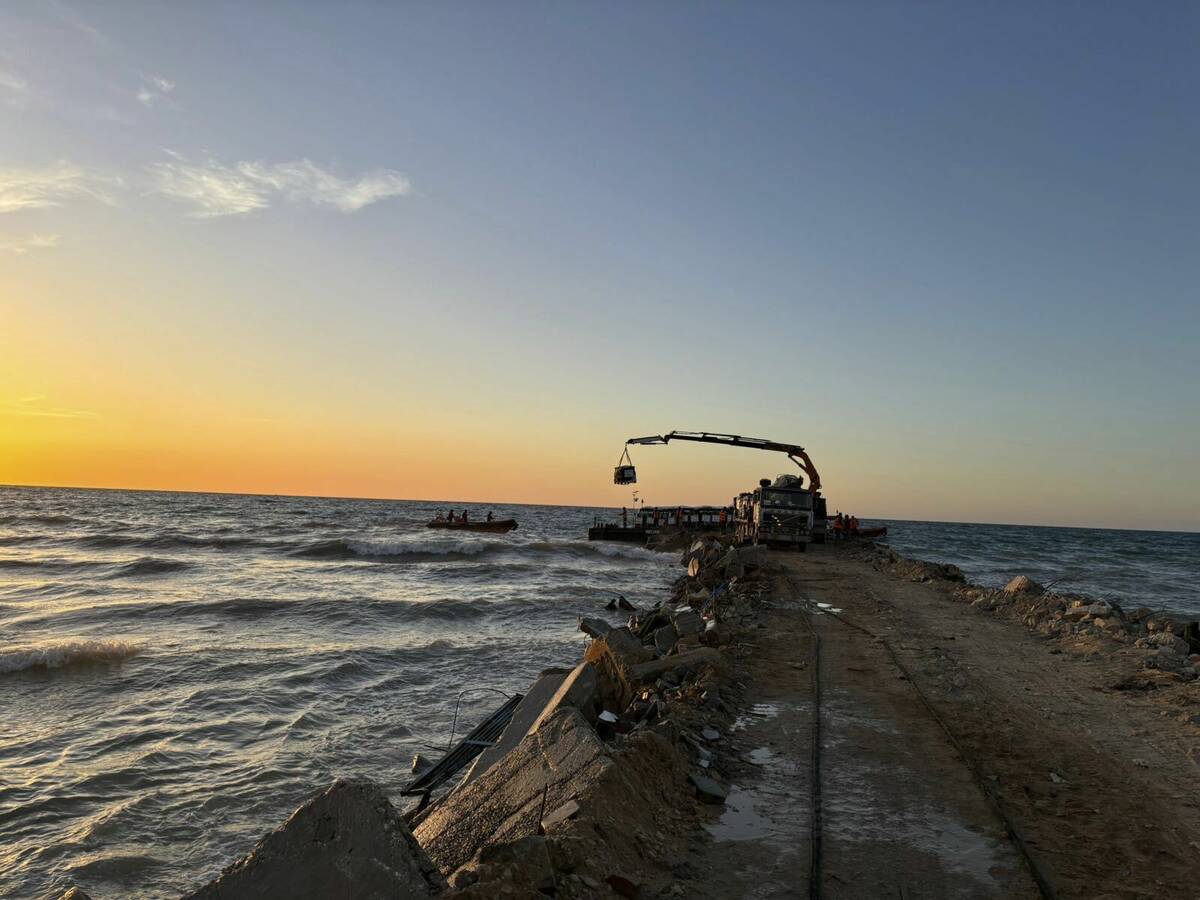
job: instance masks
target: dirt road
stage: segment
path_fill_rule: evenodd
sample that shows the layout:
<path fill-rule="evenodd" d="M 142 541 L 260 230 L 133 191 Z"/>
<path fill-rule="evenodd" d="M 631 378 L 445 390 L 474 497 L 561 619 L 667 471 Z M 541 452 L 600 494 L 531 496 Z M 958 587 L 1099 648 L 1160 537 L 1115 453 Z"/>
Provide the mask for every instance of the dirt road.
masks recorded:
<path fill-rule="evenodd" d="M 820 896 L 833 898 L 1004 897 L 1200 897 L 1200 813 L 1195 796 L 1197 729 L 1144 697 L 1117 690 L 1120 665 L 1087 653 L 1074 653 L 951 599 L 945 584 L 906 582 L 841 549 L 816 547 L 806 555 L 776 556 L 783 566 L 765 619 L 739 652 L 737 675 L 741 717 L 725 740 L 734 786 L 726 806 L 708 821 L 708 838 L 692 852 L 689 863 L 701 874 L 691 886 L 693 896 L 770 898 Z"/>

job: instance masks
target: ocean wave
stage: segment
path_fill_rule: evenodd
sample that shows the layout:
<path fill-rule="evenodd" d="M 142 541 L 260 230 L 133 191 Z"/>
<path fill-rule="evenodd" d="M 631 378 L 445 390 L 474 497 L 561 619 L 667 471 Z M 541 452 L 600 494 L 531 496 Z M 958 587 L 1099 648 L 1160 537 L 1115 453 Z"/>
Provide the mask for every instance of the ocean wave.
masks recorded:
<path fill-rule="evenodd" d="M 561 555 L 633 559 L 657 562 L 674 562 L 675 554 L 665 554 L 639 547 L 599 542 L 565 540 L 520 542 L 501 539 L 465 539 L 423 538 L 390 540 L 347 538 L 329 539 L 307 544 L 289 552 L 292 557 L 315 559 L 371 559 L 381 561 L 408 561 L 413 562 L 479 558 L 502 554 L 522 556 Z"/>
<path fill-rule="evenodd" d="M 190 564 L 182 560 L 166 559 L 154 557 L 141 557 L 130 562 L 120 565 L 105 577 L 110 578 L 118 578 L 166 574 L 183 570 L 190 568 Z"/>
<path fill-rule="evenodd" d="M 119 534 L 102 534 L 79 538 L 78 544 L 93 549 L 106 549 L 124 547 L 135 547 L 149 549 L 203 548 L 212 549 L 236 549 L 255 546 L 265 546 L 265 542 L 249 537 L 195 537 L 187 535 L 167 534 L 150 536 Z"/>
<path fill-rule="evenodd" d="M 67 515 L 54 515 L 36 514 L 34 515 L 8 515 L 0 516 L 0 525 L 37 524 L 44 524 L 53 525 L 77 523 L 84 521 Z"/>
<path fill-rule="evenodd" d="M 61 642 L 43 646 L 0 650 L 0 673 L 12 673 L 36 669 L 55 669 L 78 665 L 115 663 L 135 655 L 142 650 L 138 645 L 116 640 L 78 640 Z"/>

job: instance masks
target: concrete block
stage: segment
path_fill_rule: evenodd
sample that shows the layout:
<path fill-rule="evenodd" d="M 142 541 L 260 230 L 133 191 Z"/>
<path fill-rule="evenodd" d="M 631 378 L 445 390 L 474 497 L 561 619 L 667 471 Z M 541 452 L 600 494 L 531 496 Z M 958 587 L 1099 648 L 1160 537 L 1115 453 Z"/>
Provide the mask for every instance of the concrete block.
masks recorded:
<path fill-rule="evenodd" d="M 696 669 L 704 665 L 720 665 L 721 655 L 717 649 L 702 647 L 685 653 L 677 654 L 631 667 L 628 671 L 629 679 L 635 683 L 643 683 L 657 679 L 667 671 L 678 672 L 690 669 Z"/>
<path fill-rule="evenodd" d="M 593 638 L 597 639 L 604 638 L 614 627 L 599 619 L 587 617 L 581 617 L 577 620 L 579 629 Z"/>
<path fill-rule="evenodd" d="M 247 856 L 230 866 L 219 877 L 182 900 L 247 900 L 264 897 L 287 897 L 293 900 L 320 900 L 331 897 L 354 897 L 363 900 L 404 900 L 434 896 L 444 889 L 446 883 L 377 784 L 367 781 L 339 780 L 295 811 L 284 824 L 261 840 Z"/>
<path fill-rule="evenodd" d="M 551 716 L 561 707 L 572 707 L 580 711 L 591 722 L 595 717 L 595 706 L 598 690 L 598 677 L 595 669 L 590 663 L 585 662 L 579 664 L 563 681 L 556 692 L 528 729 L 528 733 L 536 732 L 543 722 Z"/>

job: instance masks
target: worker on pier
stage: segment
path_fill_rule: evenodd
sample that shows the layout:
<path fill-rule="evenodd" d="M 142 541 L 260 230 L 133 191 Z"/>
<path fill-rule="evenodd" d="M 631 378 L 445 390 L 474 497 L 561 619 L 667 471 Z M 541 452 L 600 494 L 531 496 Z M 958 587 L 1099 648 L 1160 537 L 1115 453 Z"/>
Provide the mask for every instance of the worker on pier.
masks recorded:
<path fill-rule="evenodd" d="M 859 521 L 856 516 L 850 515 L 848 527 L 850 535 L 854 537 L 858 537 L 859 527 Z"/>
<path fill-rule="evenodd" d="M 832 527 L 834 532 L 835 538 L 840 539 L 845 537 L 845 521 L 843 516 L 839 509 L 836 516 Z"/>
<path fill-rule="evenodd" d="M 624 505 L 621 512 L 622 522 L 622 528 L 628 527 L 627 509 Z"/>

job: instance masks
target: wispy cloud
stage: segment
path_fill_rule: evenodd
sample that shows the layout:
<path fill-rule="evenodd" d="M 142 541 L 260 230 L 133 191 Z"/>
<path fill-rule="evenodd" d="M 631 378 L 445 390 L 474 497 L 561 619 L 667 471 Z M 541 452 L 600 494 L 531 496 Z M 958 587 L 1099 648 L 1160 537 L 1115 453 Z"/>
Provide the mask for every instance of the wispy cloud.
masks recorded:
<path fill-rule="evenodd" d="M 160 76 L 143 76 L 141 85 L 136 95 L 138 100 L 145 106 L 150 107 L 173 92 L 176 86 L 174 82 Z"/>
<path fill-rule="evenodd" d="M 65 200 L 77 197 L 89 197 L 111 205 L 114 201 L 114 192 L 123 186 L 123 180 L 114 176 L 101 175 L 64 161 L 39 168 L 0 167 L 0 214 L 29 209 L 40 209 L 61 206 Z"/>
<path fill-rule="evenodd" d="M 0 102 L 8 106 L 19 109 L 23 109 L 29 104 L 31 97 L 30 85 L 16 70 L 0 65 Z"/>
<path fill-rule="evenodd" d="M 47 398 L 41 395 L 8 402 L 0 402 L 0 416 L 8 416 L 69 419 L 91 419 L 100 418 L 96 412 L 85 410 L 48 406 L 40 403 Z"/>
<path fill-rule="evenodd" d="M 33 234 L 22 238 L 6 238 L 0 237 L 0 251 L 18 254 L 24 254 L 31 250 L 51 248 L 58 246 L 61 237 L 56 234 Z"/>
<path fill-rule="evenodd" d="M 294 203 L 306 203 L 347 213 L 356 211 L 381 200 L 410 193 L 410 181 L 399 172 L 389 169 L 378 169 L 353 178 L 343 178 L 323 169 L 307 159 L 284 163 L 240 162 L 228 165 L 211 158 L 203 163 L 192 163 L 174 153 L 172 161 L 153 164 L 147 167 L 156 191 L 172 199 L 192 205 L 192 216 L 207 218 L 243 214 L 268 207 L 277 196 Z"/>

